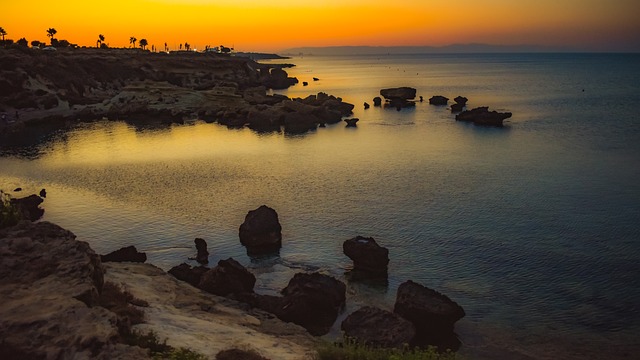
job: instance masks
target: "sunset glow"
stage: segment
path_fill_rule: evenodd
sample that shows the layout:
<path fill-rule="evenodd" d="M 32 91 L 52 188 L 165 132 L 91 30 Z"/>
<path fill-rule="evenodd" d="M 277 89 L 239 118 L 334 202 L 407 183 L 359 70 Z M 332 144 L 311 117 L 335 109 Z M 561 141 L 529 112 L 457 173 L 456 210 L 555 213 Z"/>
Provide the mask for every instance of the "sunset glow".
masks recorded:
<path fill-rule="evenodd" d="M 484 43 L 500 45 L 525 44 L 567 46 L 583 50 L 610 51 L 640 51 L 640 24 L 637 20 L 640 4 L 637 0 L 539 0 L 507 1 L 503 0 L 442 2 L 415 0 L 388 2 L 373 0 L 319 0 L 311 3 L 288 0 L 256 0 L 242 1 L 220 0 L 116 0 L 105 2 L 66 0 L 55 2 L 39 0 L 23 1 L 3 0 L 0 24 L 8 33 L 7 38 L 48 41 L 45 32 L 50 26 L 58 30 L 57 38 L 81 45 L 95 46 L 99 33 L 105 35 L 105 43 L 112 47 L 129 46 L 129 37 L 146 38 L 151 46 L 177 48 L 180 43 L 189 42 L 192 48 L 202 49 L 206 45 L 216 46 L 222 44 L 235 47 L 238 51 L 277 51 L 296 46 L 376 45 L 444 45 L 456 43 Z"/>

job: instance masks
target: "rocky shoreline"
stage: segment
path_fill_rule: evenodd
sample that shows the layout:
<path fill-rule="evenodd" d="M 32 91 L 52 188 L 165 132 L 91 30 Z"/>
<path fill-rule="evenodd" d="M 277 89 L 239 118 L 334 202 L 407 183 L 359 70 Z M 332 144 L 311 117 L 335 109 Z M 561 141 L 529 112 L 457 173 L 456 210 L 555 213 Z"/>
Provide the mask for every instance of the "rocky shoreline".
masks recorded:
<path fill-rule="evenodd" d="M 205 54 L 184 52 L 167 54 L 130 49 L 70 49 L 53 52 L 44 52 L 32 49 L 3 49 L 0 58 L 0 141 L 5 145 L 24 145 L 51 131 L 68 128 L 80 122 L 89 122 L 103 119 L 127 121 L 138 124 L 158 124 L 181 123 L 187 120 L 199 119 L 232 127 L 249 127 L 258 131 L 282 131 L 299 134 L 314 129 L 321 125 L 340 122 L 343 116 L 350 116 L 353 106 L 334 96 L 322 93 L 302 99 L 291 99 L 281 95 L 267 95 L 267 89 L 284 89 L 299 82 L 282 68 L 289 65 L 268 65 L 260 64 L 248 58 L 209 53 Z"/>

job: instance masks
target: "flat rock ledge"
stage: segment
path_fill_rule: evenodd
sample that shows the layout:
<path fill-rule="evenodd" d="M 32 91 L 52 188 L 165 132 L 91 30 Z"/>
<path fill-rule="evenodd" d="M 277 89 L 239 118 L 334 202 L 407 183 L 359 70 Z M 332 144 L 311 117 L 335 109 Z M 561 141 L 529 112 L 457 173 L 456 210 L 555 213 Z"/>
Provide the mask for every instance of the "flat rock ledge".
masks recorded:
<path fill-rule="evenodd" d="M 78 241 L 74 234 L 49 222 L 30 223 L 25 221 L 13 227 L 0 230 L 0 337 L 0 359 L 148 359 L 147 350 L 118 343 L 117 314 L 97 305 L 104 284 L 110 281 L 149 305 L 137 308 L 144 312 L 144 323 L 132 326 L 134 330 L 144 333 L 152 331 L 174 348 L 186 347 L 213 360 L 220 351 L 236 348 L 253 351 L 268 359 L 310 359 L 314 356 L 312 337 L 298 325 L 284 323 L 268 313 L 258 310 L 245 311 L 246 306 L 231 300 L 208 294 L 176 279 L 153 265 L 140 263 L 101 263 L 100 258 L 86 242 Z"/>

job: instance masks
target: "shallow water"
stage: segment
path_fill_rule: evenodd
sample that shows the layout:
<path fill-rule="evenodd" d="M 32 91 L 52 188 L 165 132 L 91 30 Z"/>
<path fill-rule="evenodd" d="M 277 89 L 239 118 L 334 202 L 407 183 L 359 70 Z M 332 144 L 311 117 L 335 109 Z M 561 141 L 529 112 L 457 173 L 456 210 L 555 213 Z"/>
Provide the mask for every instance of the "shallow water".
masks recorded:
<path fill-rule="evenodd" d="M 456 327 L 468 349 L 496 333 L 509 334 L 508 345 L 550 341 L 569 342 L 595 338 L 627 345 L 640 328 L 640 242 L 640 120 L 634 109 L 640 101 L 640 56 L 636 55 L 445 55 L 293 58 L 289 73 L 310 84 L 280 92 L 295 98 L 323 91 L 355 104 L 354 116 L 360 118 L 357 129 L 338 124 L 300 136 L 258 134 L 248 129 L 234 130 L 202 122 L 159 128 L 137 128 L 120 122 L 87 123 L 33 147 L 0 157 L 0 189 L 24 188 L 27 193 L 46 187 L 45 218 L 73 231 L 101 254 L 131 243 L 149 254 L 150 262 L 167 269 L 194 255 L 193 238 L 206 238 L 213 262 L 232 256 L 258 273 L 258 292 L 277 293 L 296 271 L 319 270 L 342 279 L 352 263 L 342 253 L 342 241 L 357 235 L 372 236 L 390 251 L 389 282 L 375 285 L 349 283 L 349 304 L 343 316 L 365 302 L 391 308 L 397 286 L 409 278 L 446 294 L 465 308 L 467 315 Z M 488 105 L 492 109 L 514 112 L 505 128 L 486 128 L 455 122 L 447 108 L 431 106 L 426 102 L 404 110 L 361 107 L 385 87 L 412 86 L 426 99 L 436 94 L 469 97 L 469 107 Z M 247 211 L 265 203 L 277 210 L 283 227 L 283 246 L 279 257 L 250 259 L 238 241 L 237 231 Z"/>

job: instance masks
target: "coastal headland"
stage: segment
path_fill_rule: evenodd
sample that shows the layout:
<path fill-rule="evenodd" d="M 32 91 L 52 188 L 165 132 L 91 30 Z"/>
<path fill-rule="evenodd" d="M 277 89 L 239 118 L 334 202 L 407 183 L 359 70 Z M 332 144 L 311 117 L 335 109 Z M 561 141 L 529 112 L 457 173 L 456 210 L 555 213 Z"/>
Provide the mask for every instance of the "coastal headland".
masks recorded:
<path fill-rule="evenodd" d="M 313 95 L 304 99 L 291 99 L 281 95 L 267 95 L 267 89 L 284 89 L 299 82 L 296 78 L 289 77 L 284 68 L 291 65 L 266 65 L 257 63 L 249 58 L 222 54 L 188 52 L 156 53 L 134 49 L 61 49 L 56 51 L 22 48 L 3 49 L 0 58 L 0 141 L 6 144 L 22 145 L 49 131 L 67 128 L 77 123 L 105 119 L 127 121 L 140 124 L 181 123 L 194 118 L 234 127 L 248 126 L 258 131 L 282 131 L 300 133 L 314 129 L 323 124 L 340 122 L 343 116 L 350 116 L 353 105 L 345 103 L 339 98 L 326 94 Z"/>

